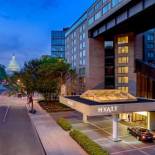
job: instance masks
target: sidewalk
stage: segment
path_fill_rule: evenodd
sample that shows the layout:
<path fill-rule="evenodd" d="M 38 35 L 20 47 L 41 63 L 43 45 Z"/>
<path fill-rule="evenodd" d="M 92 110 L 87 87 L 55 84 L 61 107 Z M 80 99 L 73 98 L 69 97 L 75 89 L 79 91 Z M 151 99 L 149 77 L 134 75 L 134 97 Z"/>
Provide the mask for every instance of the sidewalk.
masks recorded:
<path fill-rule="evenodd" d="M 32 121 L 37 131 L 43 146 L 45 150 L 47 155 L 87 155 L 83 149 L 69 136 L 69 134 L 59 127 L 52 117 L 46 112 L 45 112 L 36 102 L 34 106 L 37 111 L 37 112 L 35 115 L 31 114 L 29 114 Z"/>

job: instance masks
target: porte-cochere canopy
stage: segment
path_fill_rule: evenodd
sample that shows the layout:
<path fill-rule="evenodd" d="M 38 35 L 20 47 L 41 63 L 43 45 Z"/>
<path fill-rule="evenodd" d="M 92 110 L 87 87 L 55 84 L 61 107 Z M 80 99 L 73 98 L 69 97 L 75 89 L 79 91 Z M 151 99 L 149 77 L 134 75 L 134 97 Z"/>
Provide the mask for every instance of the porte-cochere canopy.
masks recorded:
<path fill-rule="evenodd" d="M 88 116 L 89 116 L 110 115 L 124 113 L 136 112 L 147 111 L 155 111 L 155 100 L 146 99 L 142 98 L 137 98 L 133 96 L 130 94 L 122 92 L 119 90 L 89 90 L 80 96 L 61 96 L 60 98 L 60 102 L 74 109 L 79 112 Z"/>

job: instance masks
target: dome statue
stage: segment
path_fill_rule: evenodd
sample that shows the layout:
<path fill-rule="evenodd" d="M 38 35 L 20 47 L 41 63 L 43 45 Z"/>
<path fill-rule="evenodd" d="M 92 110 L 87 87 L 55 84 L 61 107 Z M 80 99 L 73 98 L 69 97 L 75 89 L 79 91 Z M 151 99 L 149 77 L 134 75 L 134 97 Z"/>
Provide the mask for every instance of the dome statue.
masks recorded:
<path fill-rule="evenodd" d="M 16 61 L 16 59 L 15 55 L 13 55 L 11 60 L 10 61 L 8 66 L 7 69 L 9 72 L 19 72 L 20 70 L 20 68 Z"/>

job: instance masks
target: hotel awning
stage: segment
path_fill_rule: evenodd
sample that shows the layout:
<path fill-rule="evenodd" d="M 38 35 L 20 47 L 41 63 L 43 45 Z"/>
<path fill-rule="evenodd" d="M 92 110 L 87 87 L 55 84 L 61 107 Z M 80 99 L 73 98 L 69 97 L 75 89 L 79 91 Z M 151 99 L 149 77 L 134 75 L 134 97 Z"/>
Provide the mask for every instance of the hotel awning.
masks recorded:
<path fill-rule="evenodd" d="M 138 112 L 143 111 L 155 111 L 155 100 L 152 100 L 140 98 L 136 98 L 133 96 L 127 93 L 122 95 L 122 92 L 121 92 L 117 90 L 113 90 L 113 95 L 111 90 L 97 90 L 92 90 L 88 92 L 87 92 L 80 96 L 72 96 L 60 97 L 60 102 L 79 112 L 88 116 L 89 116 L 110 115 L 122 113 Z M 92 98 L 93 94 L 95 96 Z M 110 96 L 113 96 L 111 99 Z M 107 99 L 110 98 L 109 100 Z"/>

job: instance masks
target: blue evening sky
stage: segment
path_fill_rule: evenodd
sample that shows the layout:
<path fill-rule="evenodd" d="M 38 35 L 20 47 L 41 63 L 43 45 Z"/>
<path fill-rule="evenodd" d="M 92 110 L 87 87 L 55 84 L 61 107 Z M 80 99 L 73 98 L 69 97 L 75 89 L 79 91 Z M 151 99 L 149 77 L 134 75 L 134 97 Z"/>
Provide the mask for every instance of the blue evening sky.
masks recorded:
<path fill-rule="evenodd" d="M 94 0 L 24 0 L 26 1 L 18 0 L 0 0 L 0 64 L 7 65 L 12 55 L 15 54 L 18 62 L 23 66 L 23 62 L 43 55 L 50 54 L 50 30 L 54 29 L 58 30 L 71 25 L 85 10 L 87 8 L 92 4 Z"/>

